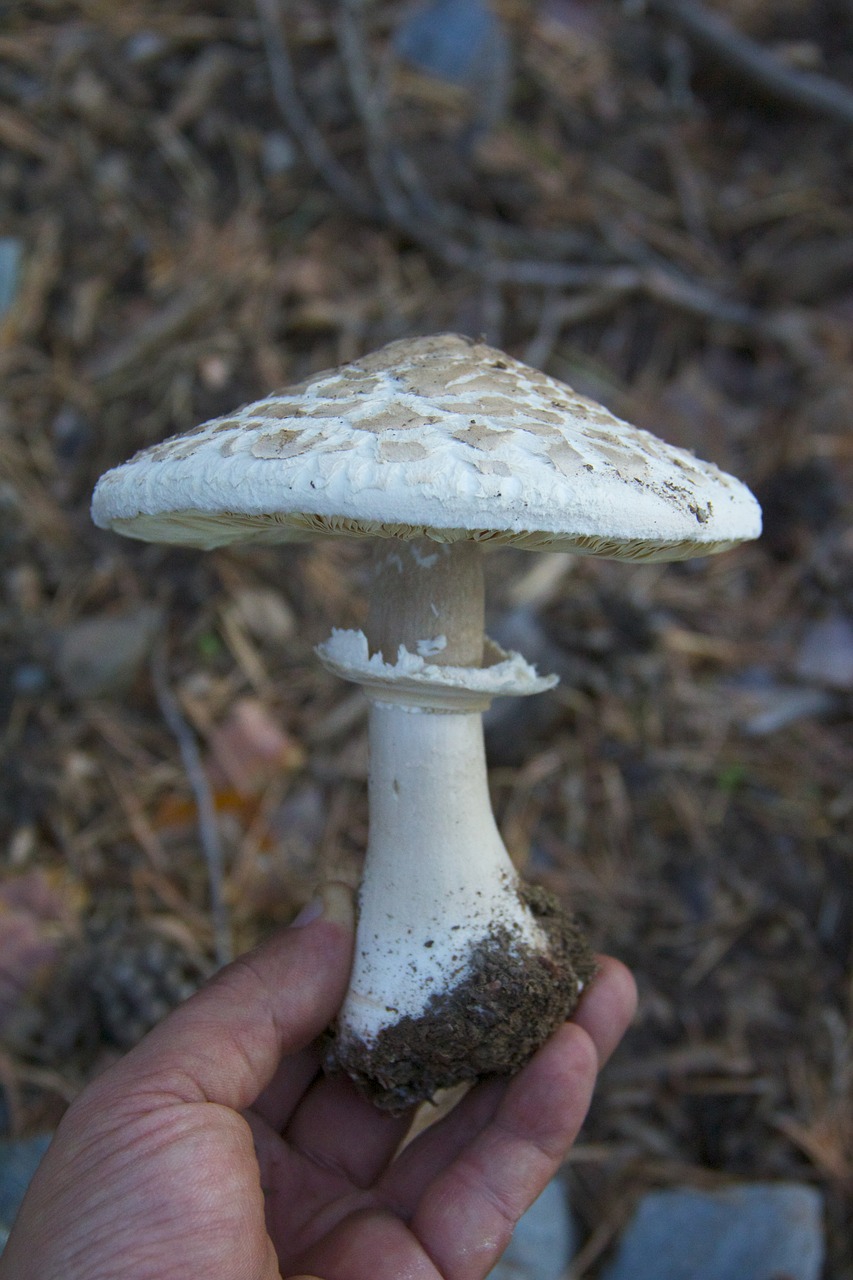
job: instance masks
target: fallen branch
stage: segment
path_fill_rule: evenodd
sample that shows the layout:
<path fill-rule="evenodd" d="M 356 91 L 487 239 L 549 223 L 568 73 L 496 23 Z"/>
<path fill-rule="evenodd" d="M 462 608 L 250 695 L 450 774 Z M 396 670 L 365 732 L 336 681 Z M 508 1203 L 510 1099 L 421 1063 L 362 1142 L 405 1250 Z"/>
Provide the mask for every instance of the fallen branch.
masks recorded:
<path fill-rule="evenodd" d="M 769 50 L 736 30 L 718 13 L 709 11 L 693 0 L 646 0 L 648 10 L 659 15 L 680 29 L 690 41 L 724 64 L 741 74 L 762 91 L 793 106 L 823 115 L 848 127 L 853 126 L 853 93 L 847 87 L 821 75 L 788 66 Z"/>
<path fill-rule="evenodd" d="M 158 705 L 164 720 L 178 743 L 182 761 L 196 804 L 199 834 L 208 874 L 211 919 L 216 962 L 220 967 L 232 960 L 232 945 L 229 913 L 224 894 L 224 857 L 213 796 L 194 733 L 184 717 L 177 699 L 168 682 L 165 648 L 161 645 L 156 650 L 151 663 L 152 681 Z"/>
<path fill-rule="evenodd" d="M 339 163 L 303 105 L 297 89 L 293 66 L 283 33 L 278 0 L 255 0 L 271 81 L 274 100 L 285 122 L 305 153 L 306 157 L 331 190 L 350 208 L 360 216 L 373 220 L 382 217 L 382 209 Z"/>

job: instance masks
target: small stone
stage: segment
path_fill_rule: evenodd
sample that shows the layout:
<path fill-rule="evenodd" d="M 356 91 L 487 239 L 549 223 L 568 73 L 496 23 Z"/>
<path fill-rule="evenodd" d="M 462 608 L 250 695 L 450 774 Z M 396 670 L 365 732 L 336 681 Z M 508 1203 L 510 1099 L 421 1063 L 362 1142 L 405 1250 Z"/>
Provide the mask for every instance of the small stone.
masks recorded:
<path fill-rule="evenodd" d="M 0 1229 L 10 1226 L 17 1213 L 27 1188 L 51 1140 L 51 1134 L 43 1134 L 26 1140 L 0 1141 Z M 0 1247 L 4 1244 L 0 1238 Z"/>
<path fill-rule="evenodd" d="M 298 159 L 297 149 L 291 138 L 283 132 L 274 130 L 266 133 L 263 137 L 261 145 L 261 160 L 263 171 L 267 177 L 277 178 L 293 169 Z"/>
<path fill-rule="evenodd" d="M 430 0 L 403 22 L 396 34 L 394 43 L 397 54 L 426 74 L 454 83 L 470 84 L 482 70 L 478 64 L 497 38 L 497 20 L 487 4 L 480 0 Z"/>
<path fill-rule="evenodd" d="M 802 679 L 833 688 L 848 690 L 853 689 L 853 621 L 841 611 L 830 614 L 811 624 L 804 635 L 796 661 L 796 674 Z"/>
<path fill-rule="evenodd" d="M 13 237 L 0 237 L 0 317 L 6 314 L 11 308 L 17 296 L 20 283 L 23 255 L 23 245 L 21 241 Z"/>
<path fill-rule="evenodd" d="M 119 694 L 129 687 L 150 650 L 162 626 L 162 611 L 155 606 L 144 605 L 124 615 L 88 618 L 73 623 L 63 630 L 58 637 L 56 656 L 57 671 L 68 693 L 77 697 L 101 697 Z"/>
<path fill-rule="evenodd" d="M 510 84 L 510 46 L 506 31 L 487 0 L 428 0 L 403 21 L 395 34 L 394 49 L 399 58 L 424 76 L 461 88 L 474 104 L 476 117 L 472 137 L 496 124 L 505 114 Z"/>
<path fill-rule="evenodd" d="M 751 737 L 764 737 L 788 728 L 792 724 L 805 719 L 816 719 L 832 713 L 835 709 L 837 699 L 825 689 L 774 685 L 762 691 L 749 700 L 748 708 L 741 718 L 742 729 Z"/>
<path fill-rule="evenodd" d="M 274 646 L 283 644 L 293 637 L 297 629 L 297 620 L 291 607 L 279 593 L 265 587 L 243 587 L 236 593 L 233 604 L 239 619 L 255 638 Z"/>
<path fill-rule="evenodd" d="M 27 697 L 36 697 L 44 693 L 48 683 L 48 675 L 44 668 L 34 663 L 23 663 L 15 668 L 12 674 L 12 687 L 16 695 Z"/>
<path fill-rule="evenodd" d="M 125 55 L 130 62 L 138 65 L 143 64 L 161 56 L 165 53 L 168 47 L 167 43 L 163 36 L 152 30 L 140 30 L 125 41 L 124 48 Z"/>
<path fill-rule="evenodd" d="M 819 1280 L 823 1267 L 824 1243 L 822 1220 L 823 1198 L 815 1188 L 797 1183 L 757 1184 L 735 1186 L 712 1193 L 686 1188 L 653 1192 L 644 1197 L 624 1233 L 614 1261 L 602 1273 L 602 1280 L 734 1280 Z"/>
<path fill-rule="evenodd" d="M 488 1280 L 558 1280 L 565 1275 L 578 1246 L 577 1231 L 571 1216 L 565 1187 L 559 1179 L 553 1179 L 545 1188 L 543 1192 L 519 1221 L 510 1244 L 499 1263 L 489 1274 Z"/>
<path fill-rule="evenodd" d="M 94 435 L 91 424 L 87 418 L 71 405 L 65 405 L 56 413 L 51 424 L 51 434 L 55 455 L 60 463 L 69 464 L 78 461 L 92 444 Z"/>

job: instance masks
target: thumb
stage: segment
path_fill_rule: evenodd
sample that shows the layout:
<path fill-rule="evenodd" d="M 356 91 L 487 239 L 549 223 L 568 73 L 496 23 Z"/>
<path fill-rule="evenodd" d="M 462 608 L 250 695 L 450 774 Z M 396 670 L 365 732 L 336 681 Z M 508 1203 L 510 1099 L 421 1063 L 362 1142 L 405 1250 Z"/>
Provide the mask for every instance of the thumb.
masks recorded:
<path fill-rule="evenodd" d="M 299 1051 L 316 1038 L 333 1019 L 344 999 L 351 965 L 354 929 L 353 893 L 349 887 L 336 881 L 325 884 L 318 899 L 302 912 L 293 925 L 221 970 L 211 981 L 161 1023 L 107 1075 L 123 1092 L 144 1086 L 148 1095 L 153 1087 L 185 1102 L 209 1101 L 239 1110 L 249 1105 L 270 1080 L 283 1057 Z"/>

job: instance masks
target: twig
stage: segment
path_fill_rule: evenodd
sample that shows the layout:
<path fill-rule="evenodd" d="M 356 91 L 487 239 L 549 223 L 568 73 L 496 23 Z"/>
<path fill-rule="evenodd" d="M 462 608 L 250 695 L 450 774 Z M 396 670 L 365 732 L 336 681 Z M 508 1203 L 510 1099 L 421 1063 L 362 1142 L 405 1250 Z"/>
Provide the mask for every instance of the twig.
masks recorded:
<path fill-rule="evenodd" d="M 364 30 L 363 6 L 360 0 L 339 0 L 339 12 L 337 30 L 340 52 L 352 99 L 364 128 L 367 141 L 367 158 L 371 174 L 384 206 L 393 221 L 409 230 L 411 212 L 405 195 L 398 185 L 398 175 L 385 110 L 376 87 L 372 81 Z"/>
<path fill-rule="evenodd" d="M 525 349 L 523 357 L 525 363 L 538 368 L 546 368 L 564 328 L 605 312 L 615 306 L 626 293 L 623 289 L 602 289 L 578 292 L 569 297 L 557 292 L 549 293 L 541 305 L 538 327 Z"/>
<path fill-rule="evenodd" d="M 282 29 L 278 0 L 255 0 L 275 101 L 282 116 L 310 162 L 329 187 L 343 202 L 360 216 L 373 220 L 382 217 L 382 207 L 376 203 L 338 162 L 301 102 L 297 89 L 293 67 Z"/>
<path fill-rule="evenodd" d="M 479 276 L 491 288 L 512 284 L 570 287 L 590 282 L 592 276 L 608 267 L 589 264 L 579 268 L 553 259 L 566 253 L 592 250 L 589 244 L 580 245 L 580 238 L 547 234 L 524 232 L 435 199 L 423 181 L 412 158 L 395 146 L 389 131 L 387 109 L 371 73 L 366 37 L 363 0 L 341 0 L 337 28 L 339 51 L 353 102 L 365 131 L 368 163 L 388 221 L 448 266 Z M 536 258 L 500 257 L 500 252 L 514 248 L 521 252 L 532 249 Z"/>
<path fill-rule="evenodd" d="M 162 716 L 177 741 L 185 771 L 196 802 L 199 834 L 208 874 L 211 916 L 216 962 L 220 967 L 232 959 L 232 945 L 230 919 L 224 895 L 224 857 L 212 791 L 203 765 L 195 736 L 185 719 L 168 681 L 165 647 L 161 644 L 155 651 L 151 665 L 153 687 Z"/>
<path fill-rule="evenodd" d="M 647 0 L 647 8 L 681 29 L 692 42 L 743 75 L 766 93 L 793 105 L 828 117 L 849 127 L 853 125 L 853 93 L 843 85 L 816 73 L 798 70 L 784 64 L 771 52 L 736 30 L 718 13 L 709 11 L 693 0 Z"/>
<path fill-rule="evenodd" d="M 86 377 L 97 383 L 107 383 L 121 378 L 132 366 L 144 365 L 147 378 L 151 361 L 162 349 L 175 343 L 179 337 L 192 327 L 200 315 L 209 313 L 218 289 L 211 281 L 201 279 L 190 284 L 151 317 L 132 328 L 130 332 L 105 350 L 97 353 L 84 368 Z"/>
<path fill-rule="evenodd" d="M 362 0 L 341 0 L 337 28 L 340 53 L 352 99 L 364 129 L 367 143 L 367 158 L 371 174 L 389 221 L 448 265 L 484 274 L 475 264 L 480 255 L 471 245 L 455 236 L 454 219 L 440 214 L 437 205 L 421 182 L 411 161 L 403 163 L 392 143 L 387 121 L 387 113 L 372 79 L 364 27 L 364 8 Z M 411 196 L 414 192 L 420 208 L 414 208 Z"/>

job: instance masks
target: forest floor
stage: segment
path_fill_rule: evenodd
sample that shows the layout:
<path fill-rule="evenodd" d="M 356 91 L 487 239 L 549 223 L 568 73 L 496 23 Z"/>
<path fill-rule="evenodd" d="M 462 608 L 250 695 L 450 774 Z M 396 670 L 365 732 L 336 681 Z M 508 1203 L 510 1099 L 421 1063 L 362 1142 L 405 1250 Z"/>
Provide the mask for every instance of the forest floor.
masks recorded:
<path fill-rule="evenodd" d="M 829 1275 L 853 1280 L 853 735 L 853 539 L 850 526 L 853 395 L 852 17 L 833 0 L 719 0 L 723 26 L 696 31 L 678 3 L 503 0 L 500 21 L 433 55 L 440 65 L 413 70 L 426 46 L 404 5 L 372 4 L 366 26 L 318 0 L 294 0 L 280 29 L 271 2 L 24 0 L 5 15 L 0 37 L 0 548 L 0 1128 L 19 1136 L 51 1126 L 85 1080 L 195 986 L 223 953 L 242 950 L 291 917 L 327 870 L 356 864 L 366 841 L 366 721 L 361 697 L 320 669 L 311 650 L 332 628 L 364 621 L 366 550 L 337 539 L 294 548 L 193 552 L 129 543 L 91 526 L 88 500 L 97 475 L 141 447 L 402 335 L 448 330 L 484 337 L 749 483 L 765 508 L 763 539 L 714 559 L 658 567 L 497 550 L 488 569 L 491 627 L 563 677 L 557 692 L 495 713 L 488 732 L 495 811 L 517 866 L 573 903 L 595 944 L 632 965 L 642 993 L 638 1020 L 608 1069 L 569 1169 L 573 1203 L 588 1231 L 577 1274 L 593 1276 L 641 1193 L 651 1187 L 807 1180 L 825 1194 Z M 202 785 L 212 789 L 225 858 L 224 913 L 215 925 L 197 812 Z M 204 764 L 188 773 L 166 711 Z M 771 64 L 765 76 L 744 55 L 744 43 Z"/>

